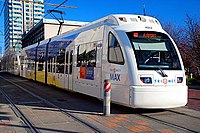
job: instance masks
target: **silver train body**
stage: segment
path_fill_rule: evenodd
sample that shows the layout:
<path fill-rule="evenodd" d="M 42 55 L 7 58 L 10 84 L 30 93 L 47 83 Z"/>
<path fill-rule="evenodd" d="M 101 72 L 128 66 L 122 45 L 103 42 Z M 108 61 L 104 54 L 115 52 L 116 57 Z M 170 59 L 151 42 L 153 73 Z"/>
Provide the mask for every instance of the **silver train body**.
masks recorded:
<path fill-rule="evenodd" d="M 111 82 L 111 101 L 122 105 L 134 108 L 172 108 L 186 105 L 188 96 L 183 63 L 180 54 L 176 45 L 172 39 L 162 28 L 158 20 L 152 17 L 137 15 L 120 14 L 116 15 L 111 15 L 88 24 L 80 28 L 63 34 L 30 46 L 24 48 L 20 56 L 20 65 L 19 74 L 24 77 L 48 84 L 57 86 L 57 87 L 89 95 L 103 100 L 104 91 L 103 88 L 105 79 L 109 79 Z"/>

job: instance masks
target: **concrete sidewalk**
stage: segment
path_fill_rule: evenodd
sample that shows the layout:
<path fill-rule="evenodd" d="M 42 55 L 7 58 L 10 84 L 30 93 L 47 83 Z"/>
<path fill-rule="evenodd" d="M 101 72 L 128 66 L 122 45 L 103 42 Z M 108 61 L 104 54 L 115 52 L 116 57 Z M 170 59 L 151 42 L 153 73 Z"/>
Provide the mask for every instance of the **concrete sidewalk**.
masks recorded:
<path fill-rule="evenodd" d="M 9 106 L 8 104 L 2 104 L 2 101 L 0 104 L 0 133 L 27 133 L 25 126 L 24 126 L 19 118 L 14 114 L 12 110 Z"/>
<path fill-rule="evenodd" d="M 141 132 L 168 133 L 172 133 L 185 132 L 182 130 L 180 130 L 171 126 L 167 125 L 148 119 L 146 119 L 140 116 L 132 114 L 113 114 L 112 113 L 110 117 L 101 116 L 101 115 L 78 113 L 74 113 L 74 115 L 76 115 L 84 121 L 93 125 L 101 131 L 107 133 L 119 133 L 121 132 L 126 133 L 137 132 Z M 24 133 L 28 132 L 25 127 L 20 120 L 13 112 L 9 105 L 0 103 L 0 133 Z M 54 122 L 54 125 L 52 122 L 58 119 L 57 115 L 53 120 L 49 115 L 42 115 L 49 120 L 48 123 L 52 123 L 53 124 L 46 124 L 47 128 L 50 129 L 60 129 L 58 130 L 39 130 L 42 132 L 70 132 L 68 131 L 77 132 L 83 132 L 87 133 L 90 132 L 86 130 L 85 131 L 83 127 L 79 128 L 77 123 L 73 123 L 74 125 L 69 124 L 65 123 L 64 125 L 59 124 L 61 123 Z M 47 114 L 49 110 L 42 110 L 38 108 L 39 112 L 37 113 L 31 112 L 35 114 L 31 114 L 39 117 L 38 113 L 41 114 L 41 110 L 43 114 Z M 192 112 L 192 114 L 199 113 L 199 112 L 182 108 L 186 112 Z M 67 130 L 61 130 L 64 126 Z M 73 130 L 68 130 L 68 128 L 73 128 Z M 36 127 L 42 127 L 37 125 L 36 125 Z M 43 118 L 39 119 L 42 120 Z M 162 113 L 165 114 L 165 112 Z M 46 128 L 41 128 L 44 129 Z M 185 133 L 187 132 L 186 130 Z"/>

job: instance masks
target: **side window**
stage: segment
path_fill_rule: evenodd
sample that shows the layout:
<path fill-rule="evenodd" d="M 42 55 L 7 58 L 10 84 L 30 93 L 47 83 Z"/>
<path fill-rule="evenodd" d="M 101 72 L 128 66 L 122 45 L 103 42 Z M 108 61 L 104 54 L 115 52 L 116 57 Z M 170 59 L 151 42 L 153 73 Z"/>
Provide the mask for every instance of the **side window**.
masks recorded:
<path fill-rule="evenodd" d="M 48 59 L 48 72 L 52 72 L 52 59 L 50 59 L 52 58 Z"/>
<path fill-rule="evenodd" d="M 65 69 L 65 73 L 68 74 L 68 60 L 69 52 L 67 50 L 66 55 L 66 61 L 65 66 L 66 64 Z"/>
<path fill-rule="evenodd" d="M 40 52 L 42 53 L 39 53 L 38 66 L 38 71 L 43 71 L 44 69 L 44 52 Z"/>
<path fill-rule="evenodd" d="M 30 59 L 28 59 L 27 62 L 27 70 L 34 70 L 34 61 Z"/>
<path fill-rule="evenodd" d="M 70 54 L 70 59 L 69 70 L 69 74 L 72 74 L 72 70 L 73 62 L 73 51 L 71 51 Z"/>
<path fill-rule="evenodd" d="M 82 44 L 78 46 L 77 51 L 77 67 L 85 67 L 86 65 L 86 44 Z"/>
<path fill-rule="evenodd" d="M 88 45 L 87 43 L 86 56 L 86 63 L 87 67 L 96 67 L 96 51 L 97 53 L 96 43 L 89 43 Z"/>
<path fill-rule="evenodd" d="M 52 61 L 52 71 L 54 74 L 55 71 L 55 67 L 56 69 L 55 65 L 56 63 L 55 62 L 56 56 L 53 56 Z"/>
<path fill-rule="evenodd" d="M 108 44 L 108 61 L 111 63 L 120 64 L 124 64 L 124 60 L 122 51 L 119 43 L 115 36 L 111 33 L 109 33 Z"/>
<path fill-rule="evenodd" d="M 56 73 L 64 73 L 64 68 L 65 54 L 65 49 L 59 49 L 58 56 L 57 55 L 56 69 Z"/>
<path fill-rule="evenodd" d="M 83 44 L 79 45 L 77 49 L 77 67 L 96 67 L 96 57 L 97 49 L 96 44 L 94 41 L 93 43 Z"/>

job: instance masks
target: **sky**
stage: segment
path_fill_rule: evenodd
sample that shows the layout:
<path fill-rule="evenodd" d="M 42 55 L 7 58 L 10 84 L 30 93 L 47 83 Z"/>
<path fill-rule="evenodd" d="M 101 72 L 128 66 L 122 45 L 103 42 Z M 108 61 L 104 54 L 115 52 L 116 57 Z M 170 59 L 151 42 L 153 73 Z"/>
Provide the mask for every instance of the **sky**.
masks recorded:
<path fill-rule="evenodd" d="M 88 21 L 93 21 L 102 17 L 112 14 L 119 14 L 123 13 L 134 14 L 143 14 L 143 4 L 145 5 L 146 13 L 146 15 L 153 16 L 157 18 L 162 22 L 169 22 L 173 23 L 177 25 L 184 25 L 186 16 L 186 14 L 188 14 L 192 16 L 198 16 L 200 19 L 200 0 L 95 0 L 69 0 L 64 4 L 70 6 L 75 6 L 78 8 L 74 9 L 59 8 L 59 10 L 61 10 L 65 12 L 65 16 L 64 14 L 65 19 L 71 20 Z M 57 4 L 61 3 L 66 0 L 45 0 L 45 2 L 52 3 L 57 3 Z M 51 8 L 55 8 L 53 7 L 48 7 Z"/>
<path fill-rule="evenodd" d="M 71 6 L 75 6 L 76 8 L 75 9 L 65 8 L 58 8 L 55 10 L 60 10 L 64 12 L 63 16 L 65 20 L 69 20 L 80 21 L 90 22 L 111 14 L 136 14 L 140 15 L 144 14 L 143 11 L 143 5 L 145 5 L 145 7 L 146 15 L 156 17 L 161 23 L 162 24 L 168 22 L 169 22 L 177 26 L 185 26 L 186 14 L 190 15 L 190 16 L 195 18 L 200 19 L 200 0 L 69 0 L 63 5 Z M 66 0 L 44 0 L 44 2 L 48 3 L 59 4 L 65 1 Z M 3 24 L 4 26 L 3 17 L 3 13 L 0 17 L 0 35 L 3 31 Z M 45 6 L 45 14 L 47 14 L 47 10 L 50 10 L 55 8 L 56 7 L 49 6 Z M 0 36 L 0 46 L 4 47 L 3 46 L 3 36 Z M 0 9 L 2 9 L 3 4 L 2 0 L 0 0 Z M 47 15 L 46 18 L 53 18 L 49 15 Z"/>

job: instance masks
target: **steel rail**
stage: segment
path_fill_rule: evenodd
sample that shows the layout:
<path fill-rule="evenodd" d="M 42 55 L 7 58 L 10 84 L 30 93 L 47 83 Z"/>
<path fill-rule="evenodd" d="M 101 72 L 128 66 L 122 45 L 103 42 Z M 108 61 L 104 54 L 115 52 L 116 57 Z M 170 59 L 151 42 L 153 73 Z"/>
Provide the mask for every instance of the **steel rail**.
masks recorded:
<path fill-rule="evenodd" d="M 39 132 L 33 125 L 25 116 L 20 110 L 14 103 L 12 99 L 8 96 L 2 88 L 0 88 L 0 92 L 5 98 L 9 103 L 9 105 L 14 112 L 17 116 L 18 117 L 22 120 L 25 125 L 29 128 L 30 132 L 35 133 L 39 133 Z"/>
<path fill-rule="evenodd" d="M 103 130 L 97 128 L 96 126 L 85 121 L 84 121 L 78 117 L 74 115 L 65 109 L 61 108 L 58 106 L 39 96 L 32 92 L 17 84 L 16 83 L 4 78 L 5 77 L 0 76 L 0 78 L 1 78 L 14 85 L 24 91 L 37 98 L 49 105 L 55 108 L 56 108 L 62 113 L 72 118 L 80 123 L 81 123 L 87 127 L 88 127 L 92 130 L 97 133 L 104 133 L 104 131 L 101 131 Z"/>
<path fill-rule="evenodd" d="M 171 123 L 158 119 L 147 115 L 141 114 L 135 114 L 137 115 L 144 118 L 155 121 L 156 122 L 160 123 L 164 125 L 170 126 L 175 128 L 181 130 L 188 132 L 195 133 L 199 133 L 199 132 L 186 128 L 182 126 L 181 126 Z"/>
<path fill-rule="evenodd" d="M 197 119 L 200 119 L 200 117 L 196 117 L 196 116 L 189 115 L 185 113 L 178 112 L 173 110 L 167 109 L 165 109 L 165 111 L 172 112 L 173 113 L 182 115 L 190 117 Z"/>

